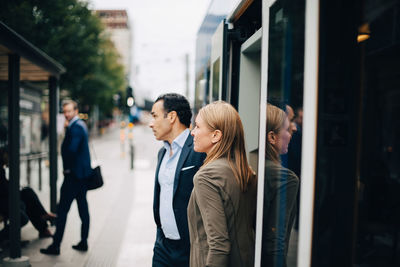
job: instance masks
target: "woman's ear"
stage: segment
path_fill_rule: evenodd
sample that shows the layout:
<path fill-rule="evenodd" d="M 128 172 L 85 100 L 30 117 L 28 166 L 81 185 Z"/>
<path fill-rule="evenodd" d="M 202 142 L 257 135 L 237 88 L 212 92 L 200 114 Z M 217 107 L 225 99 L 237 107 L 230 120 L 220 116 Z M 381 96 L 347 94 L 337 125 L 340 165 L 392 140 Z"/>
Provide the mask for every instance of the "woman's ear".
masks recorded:
<path fill-rule="evenodd" d="M 274 132 L 273 131 L 269 131 L 267 134 L 267 139 L 270 144 L 275 145 L 276 141 L 276 137 Z"/>
<path fill-rule="evenodd" d="M 222 137 L 222 132 L 219 130 L 215 130 L 213 133 L 212 137 L 211 142 L 214 144 L 220 141 Z"/>

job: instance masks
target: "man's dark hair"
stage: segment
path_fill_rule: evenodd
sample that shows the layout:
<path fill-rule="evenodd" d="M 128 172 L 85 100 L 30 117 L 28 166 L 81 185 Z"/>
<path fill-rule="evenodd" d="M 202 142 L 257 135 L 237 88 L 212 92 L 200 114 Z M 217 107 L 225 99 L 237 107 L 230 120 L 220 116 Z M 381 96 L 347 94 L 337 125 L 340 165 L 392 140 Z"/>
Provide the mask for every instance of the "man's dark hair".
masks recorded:
<path fill-rule="evenodd" d="M 186 126 L 186 127 L 190 127 L 192 113 L 189 102 L 188 101 L 185 97 L 179 94 L 173 93 L 168 93 L 166 94 L 161 95 L 156 99 L 155 103 L 162 100 L 163 102 L 163 107 L 165 112 L 168 113 L 172 111 L 176 112 L 180 122 Z"/>

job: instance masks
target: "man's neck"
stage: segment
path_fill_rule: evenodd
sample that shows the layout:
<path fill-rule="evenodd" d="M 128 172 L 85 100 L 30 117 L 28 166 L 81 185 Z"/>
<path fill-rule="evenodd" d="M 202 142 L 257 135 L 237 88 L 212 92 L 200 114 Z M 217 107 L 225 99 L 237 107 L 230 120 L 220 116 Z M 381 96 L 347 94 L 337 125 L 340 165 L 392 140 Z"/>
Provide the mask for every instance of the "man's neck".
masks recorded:
<path fill-rule="evenodd" d="M 175 129 L 171 132 L 170 138 L 167 138 L 169 139 L 165 141 L 168 143 L 170 149 L 169 150 L 170 157 L 172 157 L 173 153 L 174 153 L 172 149 L 172 142 L 187 129 L 186 126 L 183 125 L 183 127 L 179 127 Z"/>
<path fill-rule="evenodd" d="M 166 140 L 169 144 L 171 146 L 173 141 L 184 131 L 188 128 L 184 125 L 179 125 L 181 126 L 172 129 L 171 134 L 170 134 L 168 139 Z"/>

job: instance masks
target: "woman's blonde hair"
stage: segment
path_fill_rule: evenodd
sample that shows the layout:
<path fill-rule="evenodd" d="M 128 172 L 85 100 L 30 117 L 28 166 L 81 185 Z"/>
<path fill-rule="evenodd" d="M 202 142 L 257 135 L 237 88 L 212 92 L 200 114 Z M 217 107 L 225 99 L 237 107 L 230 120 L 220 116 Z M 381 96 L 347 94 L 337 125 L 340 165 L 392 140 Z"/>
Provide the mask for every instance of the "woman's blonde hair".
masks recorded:
<path fill-rule="evenodd" d="M 285 121 L 287 116 L 285 112 L 281 109 L 271 104 L 267 104 L 267 114 L 266 133 L 267 135 L 271 131 L 275 133 L 276 134 L 280 133 L 279 132 L 284 126 Z M 276 162 L 280 162 L 279 152 L 276 149 L 268 140 L 268 136 L 267 136 L 266 145 L 266 158 L 272 161 Z"/>
<path fill-rule="evenodd" d="M 205 123 L 211 131 L 219 130 L 222 134 L 220 141 L 216 143 L 208 153 L 203 165 L 204 166 L 216 159 L 226 157 L 234 173 L 236 180 L 240 186 L 242 193 L 246 191 L 249 183 L 250 183 L 254 173 L 247 161 L 245 146 L 243 126 L 239 115 L 233 106 L 223 101 L 217 101 L 207 105 L 200 109 L 199 114 Z"/>

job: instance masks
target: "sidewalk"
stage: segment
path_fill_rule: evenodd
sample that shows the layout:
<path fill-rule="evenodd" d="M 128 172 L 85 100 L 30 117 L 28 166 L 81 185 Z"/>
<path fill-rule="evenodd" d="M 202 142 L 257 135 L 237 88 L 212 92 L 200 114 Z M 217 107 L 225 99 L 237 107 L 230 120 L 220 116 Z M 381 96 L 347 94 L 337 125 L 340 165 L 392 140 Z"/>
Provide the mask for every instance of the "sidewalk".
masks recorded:
<path fill-rule="evenodd" d="M 92 140 L 102 171 L 105 182 L 103 188 L 88 192 L 88 198 L 91 221 L 89 240 L 89 251 L 84 253 L 73 250 L 71 246 L 80 240 L 80 221 L 75 201 L 69 213 L 60 256 L 49 256 L 39 253 L 40 248 L 46 247 L 51 243 L 51 239 L 38 239 L 38 233 L 30 223 L 22 228 L 21 235 L 23 240 L 30 240 L 29 244 L 22 251 L 22 256 L 28 256 L 32 267 L 53 266 L 60 267 L 75 266 L 151 266 L 152 251 L 155 238 L 155 227 L 152 211 L 154 176 L 157 152 L 162 143 L 156 142 L 150 129 L 145 125 L 135 126 L 133 131 L 135 152 L 134 170 L 130 170 L 129 151 L 128 143 L 125 144 L 126 157 L 121 156 L 120 130 L 116 127 L 101 137 Z M 39 195 L 47 209 L 48 205 L 48 183 L 45 179 L 43 185 L 44 189 Z M 60 174 L 59 179 L 61 184 L 63 178 Z M 51 231 L 54 232 L 54 227 L 50 227 Z M 4 253 L 0 255 L 4 257 Z"/>

